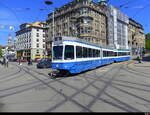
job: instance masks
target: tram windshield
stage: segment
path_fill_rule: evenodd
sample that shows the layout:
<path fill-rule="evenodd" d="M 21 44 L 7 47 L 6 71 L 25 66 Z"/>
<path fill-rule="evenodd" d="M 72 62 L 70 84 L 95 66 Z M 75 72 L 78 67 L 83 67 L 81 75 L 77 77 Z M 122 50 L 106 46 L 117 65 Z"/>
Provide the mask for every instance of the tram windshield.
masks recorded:
<path fill-rule="evenodd" d="M 53 49 L 53 59 L 56 60 L 62 59 L 63 47 L 64 46 L 54 46 Z"/>

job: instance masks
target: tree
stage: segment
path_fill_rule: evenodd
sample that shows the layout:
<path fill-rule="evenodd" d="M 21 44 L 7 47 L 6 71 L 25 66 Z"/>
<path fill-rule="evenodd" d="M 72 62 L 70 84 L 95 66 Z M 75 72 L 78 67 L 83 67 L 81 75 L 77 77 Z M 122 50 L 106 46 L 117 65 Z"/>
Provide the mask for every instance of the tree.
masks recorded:
<path fill-rule="evenodd" d="M 145 44 L 146 49 L 150 50 L 150 39 L 146 39 Z"/>
<path fill-rule="evenodd" d="M 150 50 L 150 33 L 146 33 L 148 34 L 145 34 L 145 39 L 146 37 L 145 42 L 145 48 L 148 50 Z"/>
<path fill-rule="evenodd" d="M 2 48 L 0 48 L 0 57 L 2 57 Z"/>
<path fill-rule="evenodd" d="M 146 33 L 148 34 L 145 34 L 145 38 L 148 39 L 150 39 L 150 33 Z"/>

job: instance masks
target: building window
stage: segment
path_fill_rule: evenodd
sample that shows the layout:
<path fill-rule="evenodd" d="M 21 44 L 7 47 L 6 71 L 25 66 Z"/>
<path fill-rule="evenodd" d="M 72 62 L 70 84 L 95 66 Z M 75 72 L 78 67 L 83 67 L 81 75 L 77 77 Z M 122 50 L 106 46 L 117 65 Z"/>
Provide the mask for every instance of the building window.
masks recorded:
<path fill-rule="evenodd" d="M 37 44 L 37 49 L 39 46 L 39 44 Z"/>
<path fill-rule="evenodd" d="M 43 48 L 45 48 L 45 44 L 43 44 Z"/>
<path fill-rule="evenodd" d="M 39 33 L 38 34 L 37 32 L 36 37 L 39 37 Z"/>
<path fill-rule="evenodd" d="M 36 53 L 39 54 L 39 50 L 38 49 Z"/>
<path fill-rule="evenodd" d="M 94 20 L 92 18 L 86 17 L 84 18 L 82 18 L 78 21 L 81 23 L 88 24 L 92 22 Z"/>
<path fill-rule="evenodd" d="M 39 42 L 39 39 L 35 40 L 38 42 Z"/>
<path fill-rule="evenodd" d="M 80 11 L 81 16 L 82 14 L 86 14 L 89 13 L 89 8 L 82 8 Z"/>

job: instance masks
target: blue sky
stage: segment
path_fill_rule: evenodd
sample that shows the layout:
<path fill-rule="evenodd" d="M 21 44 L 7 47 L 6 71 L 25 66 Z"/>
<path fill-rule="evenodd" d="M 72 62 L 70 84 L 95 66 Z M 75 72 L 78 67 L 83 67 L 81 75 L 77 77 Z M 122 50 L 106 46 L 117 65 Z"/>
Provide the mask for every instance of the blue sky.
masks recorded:
<path fill-rule="evenodd" d="M 29 22 L 40 21 L 45 21 L 43 20 L 47 19 L 47 14 L 51 12 L 51 11 L 47 10 L 41 11 L 40 8 L 51 8 L 52 11 L 54 9 L 54 7 L 58 8 L 67 3 L 74 0 L 51 0 L 54 4 L 50 6 L 45 5 L 44 2 L 46 0 L 0 0 L 0 45 L 6 45 L 7 43 L 8 34 L 11 33 L 14 39 L 15 34 L 15 30 L 16 32 L 19 28 L 19 25 L 23 23 Z M 149 15 L 150 7 L 150 0 L 109 0 L 109 4 L 110 4 L 114 6 L 119 6 L 125 4 L 125 7 L 129 7 L 127 8 L 121 8 L 120 10 L 125 13 L 128 17 L 132 18 L 143 25 L 145 32 L 146 33 L 150 33 L 150 13 Z M 13 26 L 15 27 L 14 30 L 10 30 L 9 27 L 9 26 Z M 30 8 L 30 10 L 29 10 L 25 8 Z M 95 2 L 99 0 L 94 0 Z"/>

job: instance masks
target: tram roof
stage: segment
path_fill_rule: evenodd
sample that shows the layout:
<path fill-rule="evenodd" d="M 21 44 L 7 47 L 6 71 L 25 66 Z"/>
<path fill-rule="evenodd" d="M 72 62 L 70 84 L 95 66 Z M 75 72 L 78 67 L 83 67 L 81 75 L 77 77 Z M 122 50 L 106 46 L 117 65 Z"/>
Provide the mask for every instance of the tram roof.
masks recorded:
<path fill-rule="evenodd" d="M 60 42 L 65 41 L 72 41 L 81 43 L 85 44 L 90 45 L 101 48 L 106 49 L 118 51 L 129 51 L 129 49 L 114 49 L 107 47 L 101 46 L 95 43 L 90 42 L 86 41 L 83 39 L 76 37 L 60 36 L 62 37 L 55 37 L 54 42 L 62 43 Z"/>
<path fill-rule="evenodd" d="M 60 41 L 72 41 L 81 43 L 94 46 L 101 48 L 113 50 L 112 48 L 105 47 L 98 45 L 98 44 L 86 41 L 83 39 L 76 37 L 60 36 L 62 37 L 55 37 L 55 38 L 54 42 L 58 41 L 57 42 L 59 41 L 60 44 Z"/>

